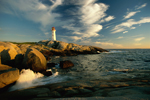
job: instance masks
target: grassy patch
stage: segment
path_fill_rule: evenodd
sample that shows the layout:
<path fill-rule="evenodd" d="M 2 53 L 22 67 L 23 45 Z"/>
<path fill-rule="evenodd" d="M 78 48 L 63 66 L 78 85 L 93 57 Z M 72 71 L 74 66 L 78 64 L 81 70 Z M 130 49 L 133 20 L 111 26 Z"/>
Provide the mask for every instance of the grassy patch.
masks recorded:
<path fill-rule="evenodd" d="M 36 44 L 36 42 L 12 42 L 10 43 L 17 44 Z"/>

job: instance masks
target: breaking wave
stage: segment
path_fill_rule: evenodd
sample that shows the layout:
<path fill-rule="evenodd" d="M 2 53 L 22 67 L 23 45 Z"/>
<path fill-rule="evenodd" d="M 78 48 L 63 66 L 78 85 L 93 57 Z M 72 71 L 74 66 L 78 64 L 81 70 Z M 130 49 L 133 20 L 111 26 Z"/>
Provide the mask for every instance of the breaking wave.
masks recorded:
<path fill-rule="evenodd" d="M 60 82 L 65 81 L 71 77 L 65 76 L 60 76 L 58 73 L 58 72 L 53 73 L 53 75 L 47 77 L 40 73 L 36 73 L 29 69 L 23 69 L 21 72 L 20 76 L 15 85 L 14 85 L 8 90 L 11 91 L 12 91 L 20 89 L 28 88 L 34 86 L 38 86 L 52 83 L 56 83 Z M 46 71 L 51 71 L 51 69 L 50 69 Z"/>

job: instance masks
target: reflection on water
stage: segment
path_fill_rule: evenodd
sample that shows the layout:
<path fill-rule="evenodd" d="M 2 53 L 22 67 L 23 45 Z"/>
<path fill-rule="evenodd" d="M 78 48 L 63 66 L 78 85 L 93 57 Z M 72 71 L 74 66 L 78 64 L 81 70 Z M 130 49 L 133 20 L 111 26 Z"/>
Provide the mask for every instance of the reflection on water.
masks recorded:
<path fill-rule="evenodd" d="M 59 61 L 66 60 L 71 60 L 74 64 L 75 66 L 71 68 L 66 70 L 58 69 L 58 72 L 63 75 L 73 76 L 82 79 L 88 78 L 93 79 L 100 79 L 105 76 L 113 75 L 113 76 L 117 75 L 117 76 L 119 75 L 123 77 L 129 76 L 129 75 L 127 76 L 128 72 L 134 72 L 144 70 L 150 70 L 150 62 L 148 62 L 150 59 L 150 49 L 140 49 L 138 50 L 134 49 L 126 50 L 128 49 L 120 50 L 108 50 L 111 52 L 107 53 L 96 54 L 86 55 L 80 55 L 76 56 L 62 57 L 58 58 L 53 57 L 51 62 L 59 63 Z"/>

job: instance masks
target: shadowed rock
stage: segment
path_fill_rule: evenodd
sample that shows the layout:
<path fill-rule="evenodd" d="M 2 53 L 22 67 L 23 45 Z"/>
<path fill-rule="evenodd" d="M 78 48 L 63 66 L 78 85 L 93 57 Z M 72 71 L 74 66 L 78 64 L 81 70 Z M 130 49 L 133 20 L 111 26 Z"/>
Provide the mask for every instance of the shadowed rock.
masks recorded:
<path fill-rule="evenodd" d="M 52 72 L 50 71 L 45 71 L 41 72 L 43 75 L 47 76 L 51 76 L 52 74 Z"/>
<path fill-rule="evenodd" d="M 65 61 L 60 61 L 60 67 L 64 69 L 67 68 L 75 66 L 74 65 L 71 61 L 67 60 Z"/>
<path fill-rule="evenodd" d="M 56 64 L 54 63 L 47 63 L 47 66 L 50 67 L 48 68 L 55 67 Z"/>
<path fill-rule="evenodd" d="M 24 57 L 25 56 L 21 54 L 17 54 L 19 55 L 16 55 L 15 60 L 15 67 L 19 69 L 23 69 L 22 64 Z"/>

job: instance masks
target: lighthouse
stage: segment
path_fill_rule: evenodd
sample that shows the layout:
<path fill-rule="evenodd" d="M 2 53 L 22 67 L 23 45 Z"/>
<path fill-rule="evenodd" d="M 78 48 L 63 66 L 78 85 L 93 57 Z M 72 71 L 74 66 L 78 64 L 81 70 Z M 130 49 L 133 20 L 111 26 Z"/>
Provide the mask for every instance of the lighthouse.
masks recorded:
<path fill-rule="evenodd" d="M 56 33 L 55 27 L 52 27 L 52 31 L 51 29 L 52 33 L 52 40 L 55 41 L 56 41 L 56 36 L 55 31 Z"/>

